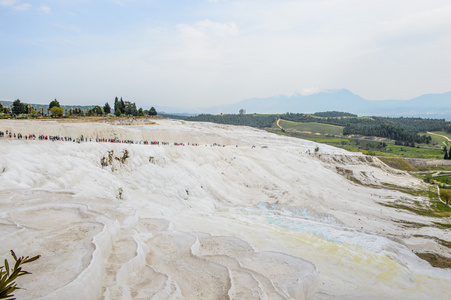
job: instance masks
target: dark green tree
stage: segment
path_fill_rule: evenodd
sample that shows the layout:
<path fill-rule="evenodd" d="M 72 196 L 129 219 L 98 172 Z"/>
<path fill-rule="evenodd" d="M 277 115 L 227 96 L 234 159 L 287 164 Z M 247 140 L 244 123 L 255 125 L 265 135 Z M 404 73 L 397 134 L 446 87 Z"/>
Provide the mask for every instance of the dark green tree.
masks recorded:
<path fill-rule="evenodd" d="M 137 110 L 136 105 L 137 104 L 133 103 L 129 106 L 131 106 L 130 112 L 131 110 L 131 115 L 136 116 L 138 116 L 138 108 Z"/>
<path fill-rule="evenodd" d="M 149 109 L 149 114 L 150 116 L 154 116 L 157 115 L 157 112 L 155 108 L 153 107 L 151 107 L 150 111 Z"/>
<path fill-rule="evenodd" d="M 119 108 L 121 112 L 121 113 L 125 113 L 125 104 L 122 98 L 122 96 L 120 100 L 119 104 L 120 102 L 120 106 Z"/>
<path fill-rule="evenodd" d="M 447 148 L 446 146 L 443 147 L 444 155 L 444 159 L 449 159 Z"/>
<path fill-rule="evenodd" d="M 28 113 L 28 109 L 26 104 L 22 103 L 20 103 L 22 102 L 18 99 L 14 101 L 12 105 L 12 113 L 15 115 L 23 114 L 27 114 Z"/>
<path fill-rule="evenodd" d="M 58 101 L 57 100 L 56 98 L 55 100 L 51 101 L 48 108 L 49 108 L 49 110 L 54 107 L 60 107 L 60 105 Z"/>
<path fill-rule="evenodd" d="M 105 104 L 103 108 L 105 114 L 110 114 L 111 112 L 111 108 L 108 102 L 106 103 Z"/>
<path fill-rule="evenodd" d="M 77 107 L 73 110 L 73 114 L 76 115 L 83 115 L 83 110 L 81 108 Z"/>
<path fill-rule="evenodd" d="M 17 115 L 21 113 L 21 106 L 22 104 L 20 100 L 18 99 L 14 101 L 12 105 L 12 114 Z"/>
<path fill-rule="evenodd" d="M 116 112 L 118 110 L 119 102 L 118 97 L 115 97 L 114 106 L 114 111 Z"/>
<path fill-rule="evenodd" d="M 93 115 L 101 115 L 102 113 L 102 109 L 101 107 L 97 105 L 96 107 L 95 105 L 94 109 L 93 107 L 91 111 Z"/>
<path fill-rule="evenodd" d="M 122 115 L 123 114 L 125 113 L 125 111 L 126 105 L 123 100 L 121 96 L 121 98 L 119 101 L 117 97 L 115 98 L 114 109 L 115 113 L 116 111 L 120 111 Z"/>

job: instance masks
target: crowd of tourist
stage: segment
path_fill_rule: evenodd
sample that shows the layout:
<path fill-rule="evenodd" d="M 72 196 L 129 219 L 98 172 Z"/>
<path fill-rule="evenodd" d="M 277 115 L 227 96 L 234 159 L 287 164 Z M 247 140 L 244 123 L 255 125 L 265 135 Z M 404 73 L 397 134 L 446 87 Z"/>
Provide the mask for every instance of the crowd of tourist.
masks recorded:
<path fill-rule="evenodd" d="M 0 138 L 18 139 L 31 140 L 46 140 L 56 142 L 54 141 L 74 142 L 78 143 L 85 142 L 91 142 L 114 143 L 136 144 L 151 145 L 168 145 L 172 144 L 176 146 L 187 146 L 185 145 L 194 146 L 199 146 L 199 143 L 184 143 L 174 142 L 174 143 L 155 141 L 145 141 L 123 140 L 112 138 L 92 138 L 84 137 L 83 135 L 77 138 L 73 138 L 68 136 L 61 136 L 39 135 L 32 134 L 24 135 L 20 133 L 14 133 L 9 130 L 4 131 L 0 131 Z M 225 147 L 225 145 L 215 143 L 209 146 L 221 147 Z"/>

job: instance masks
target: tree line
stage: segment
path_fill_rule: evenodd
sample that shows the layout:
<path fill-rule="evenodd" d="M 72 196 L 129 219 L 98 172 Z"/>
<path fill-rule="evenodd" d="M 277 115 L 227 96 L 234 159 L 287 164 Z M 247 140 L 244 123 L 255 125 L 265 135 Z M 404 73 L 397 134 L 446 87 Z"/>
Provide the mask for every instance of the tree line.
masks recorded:
<path fill-rule="evenodd" d="M 144 110 L 141 108 L 137 109 L 136 104 L 128 101 L 124 101 L 121 96 L 120 101 L 116 96 L 114 103 L 114 114 L 117 116 L 125 115 L 138 116 L 143 116 L 148 115 L 152 116 L 157 115 L 157 113 L 154 107 L 153 108 L 152 106 L 150 110 Z"/>
<path fill-rule="evenodd" d="M 54 117 L 73 116 L 99 116 L 108 115 L 112 113 L 111 107 L 107 101 L 103 107 L 97 105 L 93 106 L 89 106 L 86 108 L 69 106 L 69 108 L 61 106 L 57 98 L 50 102 L 48 106 L 44 105 L 39 106 L 24 103 L 17 99 L 9 106 L 3 106 L 0 102 L 0 114 L 14 117 L 23 116 L 31 116 L 35 117 L 40 116 L 50 116 Z M 154 107 L 149 110 L 144 110 L 141 108 L 137 109 L 136 104 L 128 101 L 123 101 L 121 96 L 120 102 L 116 96 L 114 106 L 114 115 L 119 116 L 144 116 L 148 115 L 153 116 L 158 114 Z"/>
<path fill-rule="evenodd" d="M 333 125 L 342 126 L 344 135 L 359 135 L 380 137 L 395 140 L 396 144 L 408 146 L 415 146 L 415 143 L 423 143 L 427 144 L 431 143 L 432 138 L 418 133 L 429 131 L 446 131 L 451 133 L 451 122 L 441 119 L 406 118 L 402 117 L 395 118 L 385 117 L 361 117 L 348 113 L 334 111 L 311 114 L 296 113 L 276 114 L 263 115 L 259 114 L 227 114 L 215 115 L 203 114 L 193 117 L 186 118 L 189 121 L 199 121 L 226 124 L 248 126 L 260 128 L 271 127 L 277 119 L 281 119 L 296 122 L 313 122 Z"/>
<path fill-rule="evenodd" d="M 191 121 L 210 122 L 214 123 L 235 125 L 242 126 L 247 126 L 259 128 L 271 127 L 273 123 L 277 120 L 277 115 L 265 115 L 243 114 L 224 114 L 218 115 L 202 114 L 200 115 L 186 118 L 186 120 Z"/>
<path fill-rule="evenodd" d="M 334 118 L 341 117 L 359 117 L 356 115 L 351 113 L 335 111 L 329 111 L 325 112 L 317 112 L 313 114 L 313 116 L 322 117 L 326 117 L 324 118 L 330 117 Z"/>
<path fill-rule="evenodd" d="M 410 146 L 414 147 L 416 143 L 423 143 L 427 144 L 431 143 L 432 139 L 430 136 L 420 135 L 413 130 L 409 130 L 409 131 L 402 127 L 387 123 L 377 124 L 355 124 L 348 124 L 344 127 L 343 131 L 343 135 L 350 135 L 354 134 L 368 136 L 372 136 L 381 137 L 397 141 L 394 143 L 400 145 Z"/>

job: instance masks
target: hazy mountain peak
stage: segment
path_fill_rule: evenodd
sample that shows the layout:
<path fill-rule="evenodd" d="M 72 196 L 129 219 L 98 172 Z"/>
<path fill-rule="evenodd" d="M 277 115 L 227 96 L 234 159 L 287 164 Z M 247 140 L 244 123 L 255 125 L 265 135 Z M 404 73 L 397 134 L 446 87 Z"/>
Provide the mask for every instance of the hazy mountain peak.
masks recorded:
<path fill-rule="evenodd" d="M 284 113 L 288 112 L 297 113 L 310 113 L 324 111 L 343 111 L 360 115 L 399 116 L 418 116 L 422 117 L 451 119 L 451 92 L 436 94 L 427 94 L 408 100 L 395 100 L 375 101 L 367 100 L 347 89 L 331 89 L 305 88 L 291 95 L 280 95 L 263 98 L 248 98 L 236 103 L 195 110 L 198 113 L 210 113 L 214 114 L 225 113 L 238 113 L 239 109 L 244 109 L 249 113 Z M 166 111 L 177 112 L 177 109 L 169 109 Z"/>

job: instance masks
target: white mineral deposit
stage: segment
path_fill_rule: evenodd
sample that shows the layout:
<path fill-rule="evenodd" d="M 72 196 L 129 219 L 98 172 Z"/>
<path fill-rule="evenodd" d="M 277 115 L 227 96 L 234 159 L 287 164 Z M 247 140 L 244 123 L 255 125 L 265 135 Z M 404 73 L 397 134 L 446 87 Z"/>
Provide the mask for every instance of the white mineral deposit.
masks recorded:
<path fill-rule="evenodd" d="M 448 299 L 451 292 L 451 270 L 434 268 L 414 252 L 434 253 L 450 258 L 450 252 L 439 241 L 451 242 L 450 230 L 434 225 L 435 219 L 385 205 L 398 201 L 430 201 L 428 198 L 388 187 L 427 189 L 424 183 L 408 174 L 389 168 L 378 159 L 303 140 L 276 135 L 252 128 L 158 119 L 153 123 L 120 124 L 104 123 L 77 123 L 34 120 L 0 120 L 0 130 L 15 133 L 65 137 L 71 140 L 52 140 L 0 138 L 0 254 L 3 262 L 12 248 L 18 255 L 41 255 L 40 259 L 25 266 L 32 274 L 18 278 L 18 286 L 25 288 L 14 293 L 18 299 L 346 299 Z M 417 223 L 425 226 L 409 227 L 408 223 Z M 125 143 L 108 142 L 108 138 Z M 442 223 L 450 224 L 447 218 Z"/>

